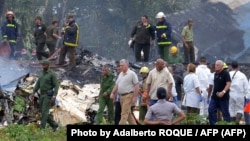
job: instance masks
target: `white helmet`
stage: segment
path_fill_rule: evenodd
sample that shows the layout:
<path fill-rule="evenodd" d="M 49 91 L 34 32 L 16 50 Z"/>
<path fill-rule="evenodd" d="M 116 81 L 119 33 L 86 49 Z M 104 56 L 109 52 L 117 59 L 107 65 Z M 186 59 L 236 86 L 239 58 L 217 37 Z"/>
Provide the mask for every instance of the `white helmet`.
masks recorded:
<path fill-rule="evenodd" d="M 159 18 L 165 18 L 167 16 L 162 12 L 158 12 L 156 16 L 157 20 Z"/>
<path fill-rule="evenodd" d="M 8 15 L 12 15 L 14 18 L 14 13 L 11 11 L 7 11 L 6 16 L 7 18 Z"/>

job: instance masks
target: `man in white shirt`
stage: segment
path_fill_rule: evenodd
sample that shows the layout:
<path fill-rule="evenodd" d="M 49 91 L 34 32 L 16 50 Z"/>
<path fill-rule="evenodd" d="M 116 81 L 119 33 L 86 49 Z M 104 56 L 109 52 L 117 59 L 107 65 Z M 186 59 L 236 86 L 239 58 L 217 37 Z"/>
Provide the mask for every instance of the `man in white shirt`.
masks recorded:
<path fill-rule="evenodd" d="M 231 121 L 235 121 L 238 125 L 244 113 L 243 108 L 244 110 L 244 97 L 249 93 L 249 89 L 248 80 L 245 74 L 240 71 L 238 67 L 238 63 L 237 61 L 233 61 L 231 65 L 232 66 L 232 70 L 229 72 L 232 82 L 231 81 L 230 91 L 229 96 L 230 94 L 229 105 L 229 110 L 231 118 Z"/>
<path fill-rule="evenodd" d="M 211 73 L 209 68 L 207 66 L 207 61 L 205 57 L 201 57 L 199 61 L 199 64 L 196 69 L 196 73 L 198 77 L 199 82 L 201 91 L 202 91 L 202 96 L 203 98 L 200 104 L 200 115 L 204 116 L 208 116 L 208 104 L 207 102 L 208 94 L 207 90 L 209 86 L 209 81 Z"/>

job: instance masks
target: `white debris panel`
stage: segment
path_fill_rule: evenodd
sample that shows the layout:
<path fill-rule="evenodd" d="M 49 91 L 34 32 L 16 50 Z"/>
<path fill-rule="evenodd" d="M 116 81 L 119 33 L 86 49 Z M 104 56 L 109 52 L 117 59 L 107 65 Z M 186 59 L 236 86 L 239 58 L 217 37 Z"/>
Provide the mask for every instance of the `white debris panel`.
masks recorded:
<path fill-rule="evenodd" d="M 85 113 L 88 108 L 90 108 L 94 110 L 98 110 L 98 105 L 96 102 L 97 96 L 98 98 L 100 88 L 100 84 L 88 84 L 84 85 L 81 89 L 79 86 L 73 84 L 68 80 L 63 80 L 60 87 L 58 92 L 57 99 L 59 102 L 59 108 L 58 106 L 53 108 L 53 112 L 52 112 L 54 119 L 58 122 L 63 126 L 65 126 L 68 124 L 75 124 L 85 122 L 87 122 L 87 117 Z"/>
<path fill-rule="evenodd" d="M 98 102 L 98 97 L 100 88 L 100 84 L 86 84 L 82 87 L 75 85 L 69 80 L 61 80 L 60 85 L 56 99 L 57 99 L 58 103 L 58 105 L 52 107 L 50 111 L 53 116 L 53 117 L 57 122 L 63 126 L 65 126 L 69 124 L 74 124 L 88 122 L 87 116 L 85 113 L 87 109 L 91 109 L 97 111 L 99 107 Z M 28 96 L 29 95 L 33 93 L 33 89 L 35 85 L 37 78 L 33 76 L 32 76 L 25 79 L 27 81 L 19 83 L 19 87 L 24 94 L 25 92 Z"/>

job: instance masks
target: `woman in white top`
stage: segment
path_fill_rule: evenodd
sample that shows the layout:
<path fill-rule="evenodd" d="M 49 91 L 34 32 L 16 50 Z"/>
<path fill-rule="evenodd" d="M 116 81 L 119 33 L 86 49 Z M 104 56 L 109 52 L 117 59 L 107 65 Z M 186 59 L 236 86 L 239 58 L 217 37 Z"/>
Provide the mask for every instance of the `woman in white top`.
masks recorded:
<path fill-rule="evenodd" d="M 187 114 L 192 113 L 199 114 L 200 108 L 200 102 L 202 101 L 202 97 L 201 92 L 199 87 L 200 87 L 199 81 L 198 78 L 199 77 L 195 74 L 196 68 L 195 64 L 189 63 L 187 67 L 187 73 L 185 77 L 184 78 L 183 84 L 184 92 L 185 93 L 184 98 L 182 104 L 184 106 L 187 108 Z"/>

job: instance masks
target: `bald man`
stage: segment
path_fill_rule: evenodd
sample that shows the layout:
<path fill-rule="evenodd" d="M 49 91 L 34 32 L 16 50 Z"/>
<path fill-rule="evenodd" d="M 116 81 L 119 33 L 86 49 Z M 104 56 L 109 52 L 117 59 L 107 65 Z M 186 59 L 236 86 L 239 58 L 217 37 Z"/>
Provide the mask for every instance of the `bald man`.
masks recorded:
<path fill-rule="evenodd" d="M 166 62 L 162 59 L 157 59 L 154 69 L 150 71 L 146 82 L 147 86 L 147 90 L 150 98 L 150 106 L 156 103 L 158 99 L 156 95 L 156 92 L 159 87 L 161 87 L 165 88 L 168 92 L 168 96 L 173 97 L 172 95 L 173 79 L 172 75 L 168 70 L 166 67 Z"/>
<path fill-rule="evenodd" d="M 219 109 L 222 113 L 224 121 L 230 122 L 231 120 L 229 110 L 229 90 L 231 83 L 231 78 L 229 72 L 222 68 L 224 63 L 222 60 L 217 60 L 215 63 L 215 71 L 213 85 L 213 91 L 211 97 L 211 102 L 210 100 L 208 111 L 209 115 L 209 119 L 210 125 L 215 125 L 217 121 L 217 110 Z M 210 93 L 208 96 L 210 97 Z"/>

